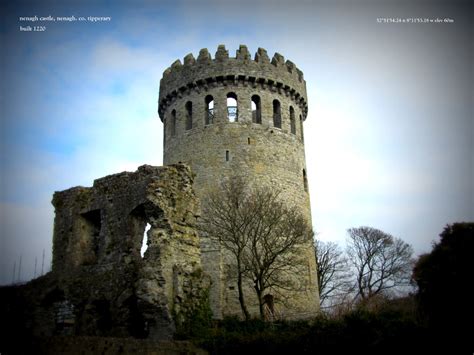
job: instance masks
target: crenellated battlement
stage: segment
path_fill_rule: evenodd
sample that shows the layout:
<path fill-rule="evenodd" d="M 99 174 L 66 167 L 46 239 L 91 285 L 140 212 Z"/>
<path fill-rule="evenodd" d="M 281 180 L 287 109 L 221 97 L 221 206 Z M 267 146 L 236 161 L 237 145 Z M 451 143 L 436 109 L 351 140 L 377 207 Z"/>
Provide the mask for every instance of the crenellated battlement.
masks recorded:
<path fill-rule="evenodd" d="M 193 180 L 196 193 L 201 202 L 203 219 L 210 217 L 209 198 L 220 191 L 219 185 L 238 176 L 256 188 L 267 188 L 281 192 L 281 199 L 292 209 L 299 210 L 307 221 L 311 222 L 311 216 L 304 146 L 304 122 L 308 113 L 306 86 L 302 71 L 291 61 L 286 59 L 279 52 L 270 57 L 265 49 L 261 48 L 252 54 L 245 45 L 240 45 L 234 53 L 220 44 L 214 54 L 205 48 L 194 54 L 188 54 L 165 70 L 161 79 L 158 111 L 163 124 L 163 164 L 174 164 L 181 162 L 188 164 L 195 175 Z M 285 314 L 286 319 L 302 319 L 315 316 L 319 308 L 317 269 L 312 242 L 308 241 L 295 256 L 295 271 L 288 275 L 288 285 L 294 285 L 296 289 L 269 288 L 267 292 L 279 314 Z M 209 303 L 216 319 L 231 315 L 240 316 L 242 312 L 234 276 L 235 260 L 219 242 L 203 233 L 200 238 L 202 270 L 210 276 Z M 248 311 L 254 316 L 259 313 L 259 301 L 255 294 L 253 282 L 242 282 L 242 291 L 248 301 Z"/>
<path fill-rule="evenodd" d="M 187 67 L 198 65 L 211 65 L 214 63 L 227 63 L 234 65 L 238 64 L 238 62 L 248 65 L 253 62 L 262 65 L 266 65 L 270 64 L 277 68 L 281 68 L 290 74 L 294 73 L 297 80 L 302 83 L 304 83 L 303 72 L 297 68 L 295 64 L 289 60 L 285 61 L 284 56 L 277 52 L 274 55 L 271 60 L 268 55 L 266 50 L 259 47 L 252 61 L 251 56 L 246 45 L 240 45 L 236 52 L 236 57 L 229 57 L 229 51 L 225 49 L 225 45 L 219 45 L 213 60 L 207 48 L 204 48 L 200 50 L 197 61 L 192 53 L 187 54 L 183 59 L 183 63 L 178 59 L 168 68 L 164 71 L 162 80 L 167 81 L 176 74 L 181 75 L 181 71 Z"/>
<path fill-rule="evenodd" d="M 162 120 L 167 106 L 177 98 L 194 90 L 199 92 L 208 90 L 210 87 L 234 85 L 248 85 L 278 92 L 290 97 L 301 108 L 305 117 L 307 113 L 306 84 L 302 73 L 291 60 L 286 60 L 282 54 L 275 53 L 271 60 L 265 49 L 259 47 L 252 60 L 247 46 L 241 44 L 236 51 L 235 57 L 230 57 L 229 52 L 224 45 L 219 45 L 213 59 L 207 48 L 201 49 L 196 59 L 192 53 L 186 55 L 182 62 L 178 59 L 168 68 L 164 71 L 160 84 L 159 108 L 158 112 Z"/>

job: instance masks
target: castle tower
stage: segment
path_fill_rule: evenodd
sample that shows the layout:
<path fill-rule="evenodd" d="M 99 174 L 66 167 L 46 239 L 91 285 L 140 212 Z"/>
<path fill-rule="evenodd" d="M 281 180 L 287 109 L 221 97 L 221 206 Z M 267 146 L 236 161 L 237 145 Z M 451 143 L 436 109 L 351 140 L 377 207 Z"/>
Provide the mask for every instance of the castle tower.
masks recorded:
<path fill-rule="evenodd" d="M 277 187 L 288 202 L 299 207 L 311 224 L 310 204 L 307 184 L 304 147 L 303 124 L 308 112 L 307 106 L 306 85 L 302 72 L 293 63 L 276 52 L 271 61 L 265 49 L 259 48 L 253 60 L 246 46 L 242 45 L 236 52 L 236 58 L 230 57 L 224 46 L 220 44 L 213 60 L 207 49 L 201 49 L 197 59 L 191 54 L 185 56 L 184 63 L 177 59 L 164 73 L 160 85 L 158 113 L 164 125 L 164 164 L 183 162 L 189 164 L 196 175 L 194 185 L 196 193 L 201 199 L 225 177 L 236 173 L 243 174 L 254 183 Z M 237 291 L 226 278 L 226 260 L 216 244 L 202 237 L 201 246 L 204 271 L 211 275 L 212 285 L 210 296 L 212 309 L 216 318 L 232 314 L 240 314 Z M 305 291 L 289 297 L 282 312 L 290 318 L 301 318 L 313 316 L 319 309 L 315 256 L 312 246 L 309 242 L 304 251 L 305 272 L 295 276 L 305 287 Z"/>

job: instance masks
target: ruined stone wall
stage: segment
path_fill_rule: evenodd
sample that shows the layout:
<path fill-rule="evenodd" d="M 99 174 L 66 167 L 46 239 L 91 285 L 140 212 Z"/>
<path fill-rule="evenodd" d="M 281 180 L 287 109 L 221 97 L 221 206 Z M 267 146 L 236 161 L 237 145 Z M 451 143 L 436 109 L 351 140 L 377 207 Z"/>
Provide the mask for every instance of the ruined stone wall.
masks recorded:
<path fill-rule="evenodd" d="M 190 54 L 184 58 L 184 65 L 178 60 L 164 72 L 160 87 L 159 112 L 164 125 L 164 164 L 184 162 L 191 166 L 196 175 L 195 182 L 196 194 L 202 199 L 225 178 L 235 174 L 242 175 L 255 184 L 277 187 L 290 205 L 298 207 L 311 223 L 309 196 L 307 186 L 304 147 L 303 123 L 307 113 L 306 87 L 302 72 L 291 62 L 286 60 L 277 52 L 271 61 L 264 49 L 259 49 L 253 61 L 245 45 L 240 47 L 235 58 L 230 58 L 224 47 L 220 45 L 213 60 L 206 49 L 201 50 L 197 60 Z M 230 259 L 217 245 L 202 236 L 201 241 L 204 270 L 212 276 L 211 300 L 215 317 L 219 318 L 227 314 L 241 314 L 234 282 L 227 282 Z M 316 277 L 316 267 L 312 245 L 308 244 L 302 252 L 303 258 L 301 262 L 304 272 L 294 277 L 305 287 L 305 292 L 288 293 L 284 313 L 293 317 L 313 316 L 318 310 L 318 297 Z M 229 94 L 237 100 L 237 117 L 235 121 L 229 120 L 227 98 Z M 274 125 L 274 100 L 278 100 L 281 112 L 281 128 Z M 257 312 L 258 306 L 250 286 L 247 291 L 253 312 Z M 260 102 L 260 120 L 251 102 L 256 95 Z M 212 123 L 209 119 L 208 102 L 210 96 L 213 100 Z M 189 101 L 192 107 L 192 127 L 189 126 Z"/>
<path fill-rule="evenodd" d="M 71 335 L 129 337 L 160 339 L 171 338 L 178 323 L 203 302 L 210 283 L 202 272 L 199 237 L 195 227 L 200 208 L 192 187 L 193 177 L 189 168 L 181 164 L 165 167 L 140 166 L 136 172 L 124 172 L 95 180 L 92 188 L 78 187 L 54 193 L 53 202 L 56 212 L 53 242 L 53 270 L 44 277 L 31 282 L 17 291 L 23 298 L 18 307 L 12 306 L 23 321 L 24 327 L 32 331 L 32 336 Z M 147 248 L 143 258 L 140 253 L 146 224 L 149 224 Z"/>

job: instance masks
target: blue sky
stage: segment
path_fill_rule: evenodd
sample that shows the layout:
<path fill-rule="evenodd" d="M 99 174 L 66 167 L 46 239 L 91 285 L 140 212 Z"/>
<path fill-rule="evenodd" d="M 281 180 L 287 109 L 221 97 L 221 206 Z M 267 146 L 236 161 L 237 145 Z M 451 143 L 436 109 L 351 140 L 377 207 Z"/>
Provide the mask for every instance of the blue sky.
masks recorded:
<path fill-rule="evenodd" d="M 366 225 L 381 229 L 412 244 L 417 254 L 430 250 L 431 244 L 447 223 L 474 220 L 473 11 L 468 2 L 398 1 L 239 1 L 77 1 L 3 2 L 1 12 L 1 130 L 0 153 L 1 175 L 0 206 L 1 227 L 0 284 L 11 283 L 13 265 L 22 256 L 22 280 L 33 277 L 36 256 L 40 269 L 42 249 L 46 249 L 46 264 L 50 262 L 54 212 L 50 202 L 53 192 L 78 185 L 90 186 L 95 178 L 125 170 L 133 171 L 141 164 L 162 165 L 162 125 L 157 114 L 158 87 L 162 72 L 176 59 L 205 47 L 213 54 L 222 42 L 233 56 L 239 44 L 246 44 L 253 53 L 261 46 L 271 54 L 278 51 L 304 71 L 308 91 L 309 113 L 305 123 L 306 155 L 312 206 L 313 224 L 321 239 L 344 243 L 347 228 Z M 111 16 L 110 22 L 34 23 L 47 26 L 45 32 L 19 32 L 20 16 Z M 453 23 L 383 24 L 376 22 L 380 18 L 451 18 Z"/>

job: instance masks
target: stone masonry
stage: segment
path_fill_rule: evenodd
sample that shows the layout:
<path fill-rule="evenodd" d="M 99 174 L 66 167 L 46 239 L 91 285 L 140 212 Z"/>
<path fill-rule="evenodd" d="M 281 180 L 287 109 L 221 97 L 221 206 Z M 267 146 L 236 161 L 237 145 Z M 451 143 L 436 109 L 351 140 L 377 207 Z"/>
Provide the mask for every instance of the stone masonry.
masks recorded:
<path fill-rule="evenodd" d="M 147 338 L 151 341 L 170 339 L 178 328 L 209 303 L 216 319 L 241 313 L 235 283 L 231 276 L 232 260 L 217 243 L 198 233 L 200 204 L 219 182 L 234 175 L 240 175 L 253 183 L 278 189 L 289 205 L 300 210 L 310 224 L 311 219 L 304 149 L 303 123 L 307 115 L 306 85 L 302 73 L 293 63 L 277 53 L 270 59 L 264 49 L 259 48 L 253 60 L 246 47 L 241 45 L 233 59 L 225 48 L 220 45 L 213 60 L 207 50 L 202 48 L 197 59 L 188 54 L 182 63 L 178 60 L 166 69 L 161 80 L 158 111 L 164 127 L 164 167 L 140 166 L 136 172 L 123 172 L 95 180 L 92 187 L 74 187 L 54 194 L 55 217 L 53 243 L 53 264 L 51 272 L 22 286 L 3 288 L 0 293 L 2 331 L 13 347 L 17 346 L 16 336 L 40 338 L 56 335 L 73 335 L 83 337 Z M 272 299 L 282 318 L 291 319 L 311 318 L 319 311 L 316 266 L 312 241 L 300 249 L 298 267 L 293 280 L 299 287 L 293 290 L 270 290 Z M 258 304 L 251 284 L 246 284 L 245 291 L 249 309 L 255 317 L 258 313 Z M 145 232 L 147 236 L 147 249 L 143 256 L 140 252 Z"/>
<path fill-rule="evenodd" d="M 277 53 L 270 59 L 265 49 L 259 48 L 253 60 L 246 46 L 241 45 L 234 57 L 230 57 L 224 46 L 220 44 L 213 60 L 207 49 L 202 49 L 196 59 L 191 53 L 185 56 L 183 63 L 178 59 L 163 74 L 160 85 L 158 112 L 164 125 L 164 164 L 183 162 L 190 165 L 196 175 L 194 187 L 197 195 L 204 204 L 206 195 L 223 180 L 233 175 L 241 175 L 253 183 L 277 188 L 290 205 L 300 209 L 311 224 L 311 216 L 305 163 L 303 123 L 307 115 L 306 85 L 302 72 L 293 63 Z M 212 282 L 210 298 L 215 318 L 241 313 L 236 288 L 228 273 L 230 259 L 217 244 L 201 236 L 202 260 L 204 271 L 211 276 Z M 301 267 L 306 271 L 294 276 L 303 289 L 293 292 L 280 292 L 275 302 L 286 318 L 304 318 L 313 316 L 319 311 L 316 266 L 312 243 L 308 242 L 301 254 Z M 253 303 L 253 315 L 257 314 L 258 305 L 251 285 L 247 285 L 247 296 Z"/>
<path fill-rule="evenodd" d="M 53 267 L 50 273 L 21 287 L 16 296 L 11 296 L 6 317 L 14 317 L 34 338 L 62 335 L 147 338 L 157 340 L 170 339 L 178 325 L 202 302 L 207 302 L 206 296 L 210 281 L 202 274 L 199 239 L 195 225 L 200 212 L 199 204 L 193 190 L 193 176 L 188 167 L 181 164 L 164 167 L 140 166 L 136 172 L 124 172 L 95 180 L 92 187 L 77 187 L 54 193 L 53 202 L 56 212 L 53 242 Z M 148 247 L 142 258 L 140 251 L 147 224 Z"/>

